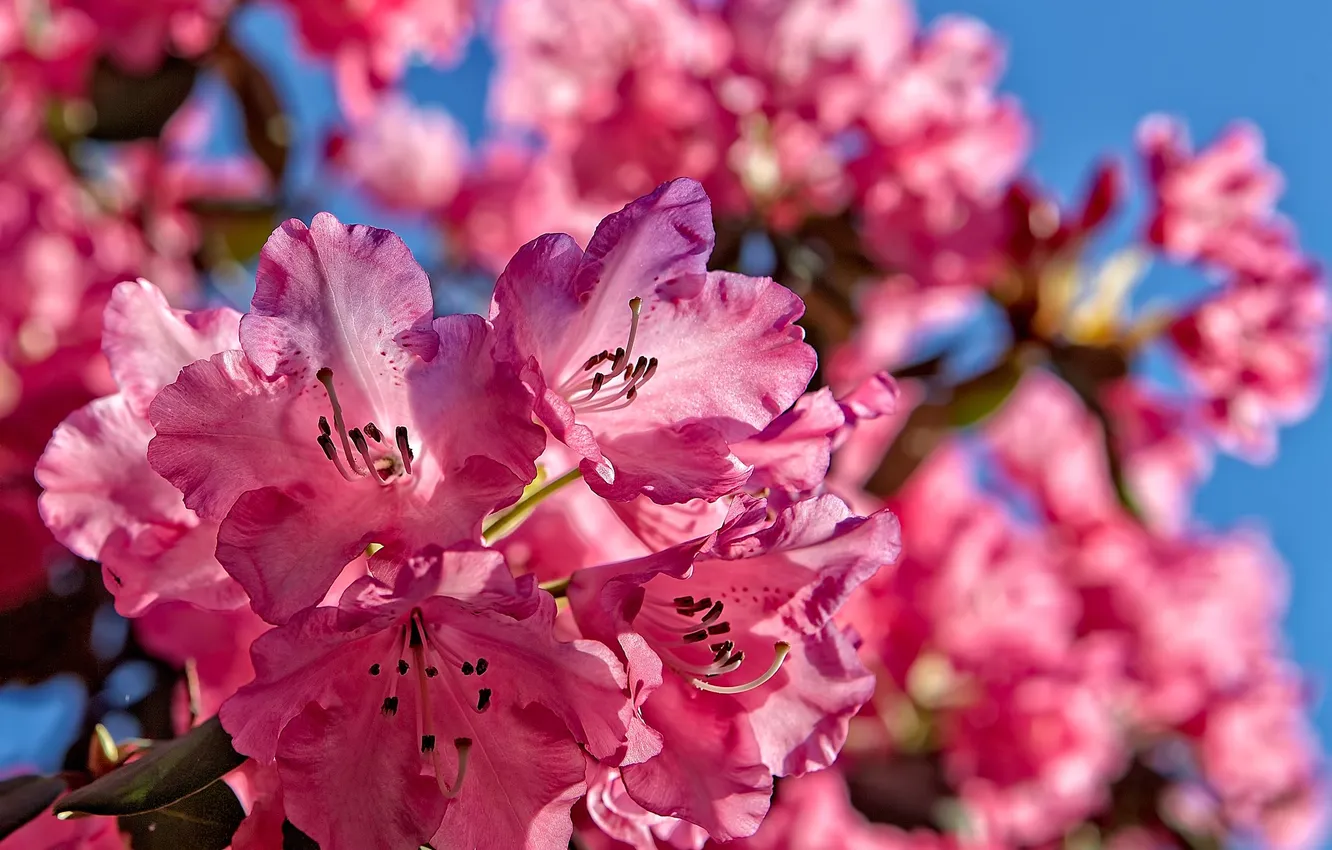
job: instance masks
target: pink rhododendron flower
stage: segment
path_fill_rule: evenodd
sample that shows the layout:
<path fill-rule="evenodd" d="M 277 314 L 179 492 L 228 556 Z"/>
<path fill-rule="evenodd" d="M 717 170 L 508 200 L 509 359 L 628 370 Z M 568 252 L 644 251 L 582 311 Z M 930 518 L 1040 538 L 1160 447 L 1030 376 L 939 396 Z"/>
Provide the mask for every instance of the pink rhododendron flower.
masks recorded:
<path fill-rule="evenodd" d="M 256 680 L 222 706 L 221 717 L 238 751 L 279 769 L 287 818 L 326 848 L 396 848 L 429 842 L 437 846 L 565 847 L 572 830 L 567 811 L 584 791 L 584 749 L 611 765 L 626 754 L 632 712 L 623 671 L 605 647 L 586 641 L 564 644 L 552 638 L 555 603 L 530 580 L 512 580 L 498 553 L 480 551 L 434 552 L 394 563 L 372 563 L 371 573 L 347 588 L 337 606 L 308 609 L 254 643 Z"/>
<path fill-rule="evenodd" d="M 120 391 L 79 409 L 57 428 L 35 472 L 45 490 L 40 501 L 43 519 L 59 540 L 81 557 L 102 562 L 104 577 L 122 615 L 137 616 L 162 599 L 189 602 L 205 608 L 233 608 L 244 603 L 242 591 L 215 560 L 218 523 L 201 519 L 184 505 L 179 492 L 149 467 L 146 453 L 153 434 L 147 411 L 157 392 L 172 381 L 185 365 L 238 345 L 239 314 L 226 308 L 193 312 L 172 310 L 157 287 L 143 280 L 118 285 L 107 307 L 103 345 Z"/>
<path fill-rule="evenodd" d="M 77 10 L 86 16 L 96 29 L 102 48 L 125 70 L 138 74 L 149 73 L 157 68 L 167 54 L 196 56 L 212 46 L 232 7 L 234 0 L 155 0 L 151 3 L 140 0 L 57 0 L 53 5 Z"/>
<path fill-rule="evenodd" d="M 463 178 L 461 186 L 443 216 L 451 246 L 470 262 L 476 263 L 498 273 L 524 244 L 541 233 L 568 232 L 583 244 L 590 238 L 600 220 L 622 206 L 618 201 L 595 201 L 579 197 L 567 162 L 510 144 L 495 144 L 483 149 Z"/>
<path fill-rule="evenodd" d="M 339 97 L 344 112 L 355 120 L 369 116 L 381 92 L 399 80 L 412 56 L 419 56 L 436 65 L 452 61 L 471 26 L 474 13 L 473 0 L 374 0 L 368 3 L 349 0 L 287 0 L 294 13 L 303 45 L 313 54 L 333 57 Z"/>
<path fill-rule="evenodd" d="M 1230 242 L 1275 217 L 1275 204 L 1284 187 L 1280 173 L 1265 160 L 1261 133 L 1250 124 L 1234 124 L 1202 152 L 1192 152 L 1184 125 L 1166 116 L 1154 115 L 1144 120 L 1138 129 L 1138 142 L 1155 194 L 1156 208 L 1147 237 L 1173 258 L 1184 261 L 1198 259 L 1229 265 Z"/>
<path fill-rule="evenodd" d="M 826 477 L 834 449 L 843 444 L 857 424 L 894 413 L 897 407 L 898 391 L 896 383 L 888 373 L 877 373 L 841 398 L 835 398 L 831 390 L 826 387 L 803 396 L 787 411 L 778 416 L 761 433 L 732 446 L 738 457 L 753 470 L 745 486 L 749 493 L 766 493 L 771 505 L 787 498 L 794 500 L 815 493 Z"/>
<path fill-rule="evenodd" d="M 846 722 L 870 696 L 873 678 L 858 662 L 849 636 L 830 620 L 849 593 L 882 566 L 893 563 L 900 545 L 897 520 L 886 511 L 869 518 L 854 517 L 836 497 L 824 496 L 791 505 L 767 525 L 764 502 L 738 501 L 720 532 L 641 559 L 584 570 L 574 575 L 568 597 L 583 634 L 622 647 L 632 680 L 642 682 L 642 718 L 661 735 L 661 752 L 644 763 L 623 766 L 621 773 L 630 796 L 650 812 L 688 819 L 720 841 L 753 833 L 767 808 L 772 775 L 798 774 L 830 765 L 846 736 Z M 750 656 L 768 668 L 755 676 L 745 661 Z M 719 753 L 715 741 L 727 742 Z"/>
<path fill-rule="evenodd" d="M 795 323 L 803 308 L 796 295 L 769 280 L 705 270 L 713 239 L 708 199 L 697 182 L 681 179 L 663 186 L 602 222 L 584 253 L 568 235 L 543 236 L 521 249 L 497 281 L 492 309 L 496 332 L 496 358 L 518 370 L 536 395 L 536 415 L 555 437 L 582 456 L 583 476 L 596 493 L 625 501 L 640 493 L 663 505 L 698 498 L 711 500 L 736 490 L 749 472 L 728 445 L 756 433 L 797 398 L 812 375 L 815 357 Z"/>
<path fill-rule="evenodd" d="M 154 655 L 178 667 L 191 669 L 192 680 L 187 681 L 175 718 L 178 731 L 183 734 L 192 723 L 214 717 L 223 702 L 255 677 L 249 649 L 255 639 L 272 627 L 245 606 L 225 611 L 202 610 L 186 602 L 166 601 L 132 620 L 136 638 Z"/>
<path fill-rule="evenodd" d="M 1288 279 L 1240 278 L 1178 319 L 1170 329 L 1171 338 L 1182 356 L 1185 371 L 1205 395 L 1205 414 L 1223 447 L 1258 460 L 1269 460 L 1275 451 L 1277 426 L 1304 418 L 1318 399 L 1325 359 L 1329 313 L 1325 283 L 1314 268 L 1306 268 Z"/>
<path fill-rule="evenodd" d="M 379 202 L 394 210 L 429 213 L 440 209 L 452 200 L 460 185 L 466 150 L 466 141 L 462 130 L 446 111 L 416 106 L 404 98 L 390 97 L 381 102 L 371 117 L 334 145 L 333 159 Z"/>
<path fill-rule="evenodd" d="M 1325 796 L 1324 777 L 1317 756 L 1317 745 L 1305 714 L 1309 696 L 1294 670 L 1269 670 L 1249 685 L 1215 702 L 1202 717 L 1198 752 L 1200 766 L 1206 779 L 1217 792 L 1228 817 L 1264 836 L 1278 846 L 1304 846 L 1310 835 L 1287 827 L 1295 827 L 1295 819 L 1286 817 L 1313 797 Z"/>
<path fill-rule="evenodd" d="M 429 543 L 478 540 L 483 516 L 515 500 L 532 477 L 543 436 L 530 420 L 530 399 L 517 380 L 490 361 L 490 325 L 476 315 L 434 319 L 429 281 L 400 239 L 387 231 L 343 224 L 323 213 L 309 226 L 291 220 L 274 233 L 261 255 L 255 299 L 241 323 L 240 348 L 191 365 L 153 403 L 150 413 L 157 434 L 148 450 L 151 466 L 183 491 L 186 504 L 207 519 L 221 521 L 217 558 L 248 592 L 257 613 L 275 623 L 318 601 L 343 568 L 372 542 L 409 551 Z"/>
<path fill-rule="evenodd" d="M 637 850 L 656 850 L 662 843 L 678 850 L 700 850 L 708 840 L 708 834 L 697 826 L 682 820 L 649 812 L 636 802 L 628 792 L 618 770 L 589 762 L 586 807 L 591 820 L 605 835 Z"/>
<path fill-rule="evenodd" d="M 667 0 L 663 2 L 625 2 L 621 0 L 508 0 L 498 5 L 495 36 L 500 59 L 493 99 L 496 118 L 517 124 L 533 123 L 559 134 L 573 121 L 602 119 L 617 106 L 617 89 L 623 76 L 636 68 L 651 69 L 662 76 L 679 67 L 702 70 L 715 66 L 724 54 L 724 42 L 686 2 Z"/>
<path fill-rule="evenodd" d="M 978 819 L 981 835 L 1001 843 L 1033 844 L 1055 838 L 1101 807 L 1109 784 L 1126 766 L 1127 754 L 1114 713 L 1104 693 L 1078 676 L 1034 675 L 1017 679 L 980 682 L 976 702 L 950 715 L 945 724 L 945 766 L 966 805 Z"/>

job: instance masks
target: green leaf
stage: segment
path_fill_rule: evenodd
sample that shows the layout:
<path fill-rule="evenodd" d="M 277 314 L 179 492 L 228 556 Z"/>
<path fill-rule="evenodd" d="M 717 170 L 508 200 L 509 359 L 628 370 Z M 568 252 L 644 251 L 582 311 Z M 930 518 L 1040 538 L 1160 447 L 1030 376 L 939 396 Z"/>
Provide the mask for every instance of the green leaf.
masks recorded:
<path fill-rule="evenodd" d="M 950 425 L 960 428 L 976 424 L 997 410 L 1008 398 L 1016 387 L 1023 373 L 1019 365 L 1008 359 L 989 371 L 957 386 L 948 405 Z"/>
<path fill-rule="evenodd" d="M 229 787 L 224 782 L 215 781 L 203 789 L 169 806 L 142 814 L 119 818 L 120 829 L 131 836 L 130 846 L 135 850 L 178 850 L 183 847 L 192 850 L 224 850 L 231 844 L 235 831 L 245 816 L 244 810 Z"/>
<path fill-rule="evenodd" d="M 184 737 L 155 744 L 146 754 L 64 797 L 56 808 L 57 814 L 132 815 L 164 808 L 204 789 L 226 773 L 242 764 L 246 759 L 233 750 L 230 737 L 215 716 L 194 729 Z"/>
<path fill-rule="evenodd" d="M 95 68 L 90 85 L 90 97 L 95 119 L 87 134 L 90 138 L 107 141 L 122 141 L 158 137 L 167 122 L 187 99 L 193 88 L 199 69 L 197 65 L 184 59 L 168 56 L 159 68 L 147 75 L 129 74 L 103 58 Z"/>
<path fill-rule="evenodd" d="M 0 782 L 0 839 L 4 838 L 43 813 L 59 796 L 66 788 L 66 781 L 59 777 L 28 775 L 13 778 Z"/>

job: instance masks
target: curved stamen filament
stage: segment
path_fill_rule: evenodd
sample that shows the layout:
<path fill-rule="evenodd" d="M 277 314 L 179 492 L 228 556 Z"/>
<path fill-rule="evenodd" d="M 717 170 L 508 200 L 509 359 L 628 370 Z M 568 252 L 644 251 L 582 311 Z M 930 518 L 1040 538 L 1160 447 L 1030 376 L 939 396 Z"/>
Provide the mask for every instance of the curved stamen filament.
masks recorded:
<path fill-rule="evenodd" d="M 324 387 L 328 396 L 334 415 L 334 426 L 340 437 L 343 449 L 347 457 L 347 461 L 352 471 L 359 476 L 367 474 L 359 469 L 353 456 L 352 449 L 345 423 L 342 409 L 337 397 L 333 382 L 333 373 L 330 367 L 322 367 L 316 374 L 317 379 Z"/>
<path fill-rule="evenodd" d="M 733 686 L 719 686 L 697 678 L 689 680 L 695 687 L 701 690 L 721 694 L 739 694 L 758 688 L 770 680 L 780 669 L 790 650 L 790 645 L 783 641 L 779 641 L 774 646 L 775 656 L 769 668 L 757 678 L 747 683 Z"/>
<path fill-rule="evenodd" d="M 432 759 L 437 785 L 442 795 L 447 799 L 452 799 L 457 796 L 465 779 L 472 742 L 469 738 L 462 737 L 454 739 L 454 743 L 458 758 L 458 764 L 456 774 L 451 786 L 445 786 L 441 775 L 442 770 L 437 751 L 432 751 Z"/>

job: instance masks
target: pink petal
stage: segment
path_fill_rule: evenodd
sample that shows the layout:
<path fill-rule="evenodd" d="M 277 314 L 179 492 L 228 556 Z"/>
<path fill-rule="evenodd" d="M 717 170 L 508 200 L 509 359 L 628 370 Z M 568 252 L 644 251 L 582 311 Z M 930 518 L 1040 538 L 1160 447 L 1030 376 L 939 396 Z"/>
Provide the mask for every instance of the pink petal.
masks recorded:
<path fill-rule="evenodd" d="M 663 280 L 644 293 L 645 302 L 634 351 L 660 360 L 657 373 L 625 410 L 579 417 L 600 433 L 614 417 L 617 430 L 690 421 L 706 422 L 733 441 L 755 434 L 798 399 L 814 373 L 817 358 L 812 348 L 803 342 L 803 330 L 795 323 L 803 313 L 803 304 L 795 294 L 770 279 L 716 271 L 703 276 Z"/>
<path fill-rule="evenodd" d="M 171 309 L 161 291 L 151 283 L 141 280 L 121 283 L 113 291 L 105 312 L 105 327 L 102 344 L 120 391 L 127 396 L 135 413 L 146 418 L 149 406 L 160 389 L 174 381 L 183 367 L 197 360 L 206 359 L 221 351 L 239 348 L 239 314 L 228 308 L 199 311 L 180 311 Z"/>
<path fill-rule="evenodd" d="M 126 617 L 138 617 L 160 601 L 176 601 L 188 603 L 210 611 L 224 611 L 245 605 L 248 600 L 241 586 L 228 575 L 214 555 L 217 544 L 218 523 L 203 521 L 193 527 L 149 527 L 133 536 L 120 528 L 108 538 L 99 555 L 106 584 L 115 598 L 117 612 Z"/>
<path fill-rule="evenodd" d="M 133 534 L 154 524 L 191 526 L 197 521 L 180 500 L 179 492 L 149 468 L 144 454 L 153 433 L 148 423 L 133 411 L 127 398 L 119 395 L 99 399 L 74 412 L 57 428 L 35 471 L 45 490 L 40 502 L 43 518 L 59 540 L 82 557 L 96 560 L 107 537 L 119 527 Z"/>
<path fill-rule="evenodd" d="M 151 467 L 182 491 L 187 505 L 202 517 L 221 520 L 241 493 L 266 486 L 285 486 L 301 481 L 318 482 L 330 488 L 344 482 L 315 444 L 317 419 L 325 412 L 323 399 L 285 379 L 267 381 L 240 351 L 228 351 L 185 367 L 176 382 L 163 389 L 148 411 L 156 432 L 147 452 Z M 310 450 L 300 453 L 291 451 L 293 445 L 308 445 Z"/>
<path fill-rule="evenodd" d="M 395 717 L 382 717 L 377 700 L 352 692 L 335 696 L 327 709 L 318 703 L 311 703 L 285 727 L 277 764 L 283 787 L 283 800 L 288 819 L 327 850 L 395 850 L 422 845 L 435 830 L 446 804 L 432 777 L 422 774 L 422 758 L 414 732 L 416 704 L 404 699 Z M 362 685 L 360 678 L 345 677 L 333 679 L 343 690 Z"/>
<path fill-rule="evenodd" d="M 675 677 L 668 677 L 643 707 L 644 719 L 669 742 L 660 754 L 642 764 L 623 767 L 621 772 L 631 797 L 651 812 L 692 821 L 707 830 L 715 840 L 724 841 L 754 833 L 768 809 L 772 785 L 771 771 L 761 763 L 761 753 L 749 725 L 742 721 L 743 709 L 734 700 L 714 700 Z"/>
<path fill-rule="evenodd" d="M 580 464 L 589 487 L 606 499 L 628 500 L 641 492 L 658 504 L 674 504 L 697 498 L 711 501 L 733 492 L 743 485 L 749 474 L 749 469 L 733 455 L 721 434 L 709 426 L 693 423 L 681 426 L 602 436 L 600 441 L 603 455 L 612 466 L 608 476 L 593 460 L 586 459 Z"/>
<path fill-rule="evenodd" d="M 451 472 L 473 456 L 490 458 L 513 471 L 521 486 L 536 477 L 535 460 L 546 444 L 544 430 L 532 421 L 532 396 L 514 372 L 498 365 L 492 356 L 493 333 L 490 324 L 478 315 L 444 316 L 435 320 L 432 331 L 438 335 L 438 354 L 410 377 L 413 386 L 421 389 L 413 395 L 412 420 L 418 423 L 420 442 L 433 452 L 446 453 L 450 463 L 439 464 Z"/>
<path fill-rule="evenodd" d="M 241 344 L 256 367 L 267 377 L 289 376 L 296 385 L 312 384 L 319 368 L 332 369 L 351 422 L 398 420 L 393 388 L 399 387 L 414 355 L 429 359 L 437 348 L 430 326 L 434 308 L 428 278 L 400 238 L 388 231 L 359 225 L 345 226 L 330 214 L 320 213 L 308 227 L 298 220 L 290 220 L 275 231 L 261 253 L 251 310 L 242 321 Z"/>
<path fill-rule="evenodd" d="M 471 759 L 462 793 L 450 804 L 431 843 L 436 847 L 503 847 L 518 850 L 543 850 L 567 847 L 572 831 L 569 810 L 584 793 L 584 757 L 560 721 L 540 704 L 480 715 L 474 722 Z"/>

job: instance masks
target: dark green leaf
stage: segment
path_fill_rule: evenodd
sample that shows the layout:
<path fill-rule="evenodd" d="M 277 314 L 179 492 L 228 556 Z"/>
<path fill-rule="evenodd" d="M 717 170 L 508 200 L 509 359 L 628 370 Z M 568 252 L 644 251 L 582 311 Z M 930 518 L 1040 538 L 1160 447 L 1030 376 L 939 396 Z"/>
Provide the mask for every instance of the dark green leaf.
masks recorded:
<path fill-rule="evenodd" d="M 91 138 L 107 141 L 121 141 L 158 137 L 165 125 L 189 96 L 197 76 L 199 66 L 178 57 L 168 57 L 157 71 L 145 76 L 127 74 L 105 59 L 98 64 L 93 74 L 90 92 L 91 102 L 95 115 L 93 124 L 87 134 Z"/>
<path fill-rule="evenodd" d="M 1007 399 L 1015 388 L 1022 374 L 1021 368 L 1011 360 L 1006 360 L 989 371 L 955 387 L 949 406 L 950 425 L 961 428 L 976 424 L 997 410 Z"/>
<path fill-rule="evenodd" d="M 230 738 L 215 716 L 181 738 L 156 744 L 144 755 L 64 797 L 57 808 L 58 812 L 107 815 L 131 815 L 163 808 L 202 790 L 226 773 L 242 764 L 245 759 L 233 750 Z"/>
<path fill-rule="evenodd" d="M 178 850 L 183 847 L 192 850 L 223 850 L 228 847 L 237 828 L 245 816 L 243 809 L 232 791 L 224 782 L 216 781 L 201 790 L 167 807 L 142 814 L 120 818 L 120 829 L 130 835 L 132 850 Z"/>
<path fill-rule="evenodd" d="M 283 112 L 275 89 L 265 72 L 243 51 L 226 37 L 217 46 L 213 54 L 215 65 L 235 93 L 241 105 L 247 140 L 253 152 L 269 171 L 275 185 L 280 185 L 285 172 L 291 140 L 291 122 Z"/>
<path fill-rule="evenodd" d="M 0 840 L 43 813 L 59 796 L 66 788 L 66 781 L 59 777 L 31 775 L 17 777 L 0 782 Z"/>

